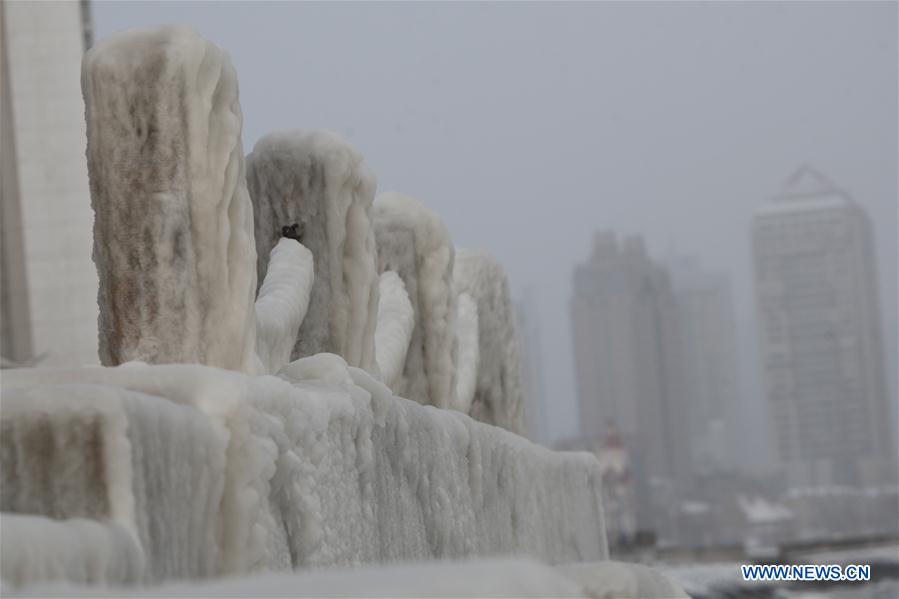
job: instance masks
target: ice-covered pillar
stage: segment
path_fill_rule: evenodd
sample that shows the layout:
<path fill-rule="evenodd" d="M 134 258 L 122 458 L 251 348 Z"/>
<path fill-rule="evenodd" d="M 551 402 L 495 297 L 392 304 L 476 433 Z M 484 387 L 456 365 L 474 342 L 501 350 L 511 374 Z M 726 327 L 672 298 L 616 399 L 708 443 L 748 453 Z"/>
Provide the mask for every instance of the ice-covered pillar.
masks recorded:
<path fill-rule="evenodd" d="M 458 350 L 456 392 L 456 400 L 454 408 L 466 414 L 470 412 L 476 388 L 480 357 L 478 314 L 477 304 L 468 293 L 460 293 L 457 298 L 457 338 Z"/>
<path fill-rule="evenodd" d="M 299 329 L 307 311 L 314 279 L 313 257 L 308 249 L 292 239 L 282 238 L 271 252 L 266 276 L 262 281 L 255 305 L 256 319 L 256 353 L 259 358 L 262 373 L 275 374 L 284 366 L 290 362 Z"/>
<path fill-rule="evenodd" d="M 386 271 L 380 275 L 379 291 L 380 295 L 375 342 L 377 359 L 382 381 L 392 389 L 397 390 L 401 382 L 407 353 L 415 324 L 415 313 L 401 277 L 392 271 Z"/>
<path fill-rule="evenodd" d="M 339 354 L 349 364 L 377 374 L 374 338 L 377 321 L 379 283 L 375 242 L 371 219 L 375 180 L 362 158 L 350 145 L 331 133 L 292 131 L 268 134 L 259 141 L 247 158 L 247 180 L 255 215 L 255 235 L 259 280 L 263 280 L 268 268 L 269 252 L 285 231 L 296 235 L 304 246 L 311 251 L 314 259 L 314 281 L 308 308 L 292 353 L 294 359 L 324 352 Z"/>
<path fill-rule="evenodd" d="M 448 408 L 455 407 L 457 350 L 456 321 L 457 316 L 456 297 L 453 287 L 454 246 L 444 225 L 438 217 L 414 199 L 395 193 L 384 193 L 379 195 L 374 204 L 374 219 L 380 271 L 395 271 L 403 281 L 415 314 L 415 322 L 401 378 L 394 390 L 397 394 L 422 403 Z"/>
<path fill-rule="evenodd" d="M 522 435 L 524 424 L 518 345 L 513 312 L 506 275 L 501 265 L 490 255 L 481 251 L 459 249 L 456 254 L 454 281 L 457 292 L 468 294 L 477 304 L 479 349 L 479 358 L 476 387 L 469 414 L 475 418 Z"/>
<path fill-rule="evenodd" d="M 94 212 L 94 258 L 99 274 L 99 350 L 102 364 L 113 365 L 134 359 L 154 363 L 197 363 L 250 372 L 254 368 L 256 267 L 252 209 L 246 189 L 241 135 L 242 121 L 236 73 L 225 51 L 183 26 L 165 26 L 120 32 L 97 44 L 83 57 L 82 86 L 86 106 L 88 171 Z"/>

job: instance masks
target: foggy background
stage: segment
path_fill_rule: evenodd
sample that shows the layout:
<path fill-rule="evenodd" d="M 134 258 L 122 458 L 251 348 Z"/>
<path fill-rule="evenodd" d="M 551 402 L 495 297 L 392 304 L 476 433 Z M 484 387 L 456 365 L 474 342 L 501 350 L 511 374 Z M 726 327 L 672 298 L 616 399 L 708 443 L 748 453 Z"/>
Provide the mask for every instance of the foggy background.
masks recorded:
<path fill-rule="evenodd" d="M 127 27 L 184 22 L 230 52 L 240 79 L 246 153 L 261 136 L 277 128 L 330 129 L 347 138 L 364 156 L 379 180 L 379 190 L 398 190 L 418 198 L 444 219 L 458 247 L 485 247 L 505 265 L 516 298 L 529 291 L 539 311 L 547 441 L 576 435 L 578 422 L 568 305 L 573 266 L 588 256 L 593 232 L 599 228 L 644 235 L 653 258 L 663 259 L 673 252 L 697 256 L 705 267 L 731 276 L 738 324 L 743 459 L 754 467 L 765 463 L 765 402 L 758 369 L 749 233 L 752 213 L 803 163 L 818 169 L 865 207 L 875 226 L 890 387 L 895 396 L 897 241 L 897 5 L 893 3 L 770 3 L 432 4 L 164 3 L 98 2 L 92 5 L 96 41 Z"/>

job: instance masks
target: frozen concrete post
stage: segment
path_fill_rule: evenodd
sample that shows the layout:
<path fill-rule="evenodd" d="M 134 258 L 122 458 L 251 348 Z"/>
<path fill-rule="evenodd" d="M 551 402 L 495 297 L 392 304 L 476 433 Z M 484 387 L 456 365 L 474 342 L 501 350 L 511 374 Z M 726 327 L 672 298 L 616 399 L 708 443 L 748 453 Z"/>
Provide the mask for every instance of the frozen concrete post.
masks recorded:
<path fill-rule="evenodd" d="M 242 121 L 236 73 L 226 53 L 184 26 L 166 26 L 121 32 L 97 44 L 83 59 L 82 86 L 86 109 L 90 187 L 95 216 L 94 258 L 99 274 L 99 351 L 102 364 L 113 365 L 132 360 L 154 363 L 196 363 L 250 372 L 254 369 L 256 275 L 252 207 L 247 194 L 241 137 Z"/>
<path fill-rule="evenodd" d="M 501 265 L 491 256 L 485 252 L 459 249 L 456 255 L 454 278 L 456 289 L 459 293 L 468 294 L 477 304 L 479 348 L 479 358 L 476 387 L 469 414 L 474 418 L 523 435 L 524 419 L 521 392 L 519 355 L 512 308 L 506 275 Z"/>
<path fill-rule="evenodd" d="M 414 199 L 395 193 L 379 194 L 374 205 L 374 219 L 380 271 L 395 271 L 403 281 L 415 314 L 415 322 L 401 378 L 396 384 L 395 393 L 422 403 L 447 408 L 455 407 L 457 348 L 456 325 L 457 312 L 453 281 L 454 247 L 445 226 L 439 218 Z"/>
<path fill-rule="evenodd" d="M 247 180 L 255 215 L 255 235 L 259 281 L 266 275 L 269 263 L 269 252 L 285 231 L 297 236 L 303 245 L 311 251 L 314 259 L 314 281 L 307 311 L 291 355 L 295 359 L 323 352 L 339 354 L 349 364 L 377 374 L 374 338 L 377 321 L 379 283 L 374 235 L 371 222 L 371 209 L 376 181 L 358 153 L 344 141 L 329 132 L 274 132 L 262 138 L 247 158 Z"/>

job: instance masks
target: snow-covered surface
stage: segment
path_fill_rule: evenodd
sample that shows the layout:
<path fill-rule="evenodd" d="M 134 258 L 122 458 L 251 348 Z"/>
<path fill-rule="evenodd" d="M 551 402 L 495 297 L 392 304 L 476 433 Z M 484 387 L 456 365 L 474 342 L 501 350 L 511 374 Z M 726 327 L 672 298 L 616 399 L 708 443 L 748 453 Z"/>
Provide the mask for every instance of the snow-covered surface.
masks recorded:
<path fill-rule="evenodd" d="M 255 303 L 256 325 L 256 353 L 260 361 L 261 372 L 276 373 L 289 362 L 299 329 L 307 311 L 314 278 L 314 266 L 311 252 L 294 239 L 282 238 L 271 251 L 269 264 Z"/>
<path fill-rule="evenodd" d="M 15 514 L 3 514 L 0 520 L 2 531 L 0 538 L 0 550 L 3 558 L 0 562 L 0 574 L 5 584 L 18 586 L 30 581 L 61 580 L 84 585 L 102 581 L 112 584 L 124 584 L 142 579 L 143 558 L 140 546 L 128 530 L 118 525 L 77 518 L 62 521 L 43 517 Z"/>
<path fill-rule="evenodd" d="M 604 561 L 605 562 L 569 564 L 555 567 L 557 571 L 578 584 L 583 590 L 584 596 L 599 599 L 620 599 L 624 597 L 632 597 L 642 599 L 690 599 L 677 583 L 662 573 L 647 566 L 622 562 Z"/>
<path fill-rule="evenodd" d="M 454 277 L 457 292 L 466 293 L 474 299 L 478 310 L 479 355 L 477 383 L 469 413 L 475 418 L 520 434 L 524 431 L 524 420 L 518 345 L 515 327 L 515 317 L 509 291 L 507 278 L 501 265 L 490 255 L 482 251 L 459 249 L 456 254 Z"/>
<path fill-rule="evenodd" d="M 102 364 L 114 365 L 137 359 L 153 363 L 198 363 L 248 372 L 254 368 L 256 267 L 252 207 L 247 193 L 241 137 L 242 121 L 236 73 L 226 53 L 184 26 L 165 26 L 120 32 L 96 44 L 83 58 L 82 81 L 87 123 L 87 158 L 94 218 L 94 258 L 99 275 L 99 351 Z"/>
<path fill-rule="evenodd" d="M 252 376 L 203 366 L 127 364 L 119 367 L 64 370 L 27 369 L 4 371 L 2 382 L 2 510 L 62 519 L 87 517 L 110 521 L 138 538 L 144 562 L 140 565 L 146 582 L 309 566 L 341 566 L 402 560 L 458 558 L 477 555 L 526 554 L 552 563 L 606 559 L 607 551 L 600 502 L 600 472 L 591 454 L 554 452 L 452 410 L 440 410 L 394 396 L 384 384 L 334 355 L 321 354 L 287 365 L 278 376 Z M 110 548 L 91 547 L 89 551 L 104 556 Z M 28 572 L 3 577 L 21 581 Z M 90 482 L 81 487 L 66 480 Z"/>
<path fill-rule="evenodd" d="M 292 354 L 294 359 L 322 352 L 332 352 L 343 356 L 349 364 L 377 374 L 374 340 L 378 306 L 378 275 L 375 242 L 371 219 L 371 208 L 376 184 L 374 176 L 365 164 L 360 154 L 336 135 L 325 132 L 288 131 L 272 133 L 259 140 L 247 158 L 247 184 L 253 204 L 255 220 L 255 239 L 260 281 L 267 271 L 269 253 L 281 236 L 283 227 L 298 224 L 301 230 L 301 243 L 313 253 L 315 278 L 308 309 Z"/>
<path fill-rule="evenodd" d="M 386 271 L 380 275 L 378 318 L 375 339 L 377 361 L 382 381 L 396 391 L 400 381 L 415 323 L 414 311 L 402 279 L 394 271 Z"/>
<path fill-rule="evenodd" d="M 64 371 L 5 371 L 3 376 L 0 451 L 2 472 L 0 508 L 4 512 L 31 514 L 62 520 L 88 518 L 111 523 L 131 532 L 141 550 L 141 568 L 127 568 L 127 573 L 143 572 L 146 581 L 166 578 L 211 576 L 217 572 L 216 538 L 219 507 L 225 485 L 229 429 L 220 418 L 212 419 L 192 408 L 158 398 L 181 383 L 187 384 L 179 400 L 184 404 L 200 382 L 181 371 L 179 377 L 162 375 L 154 382 L 155 367 L 128 365 L 113 369 L 91 368 L 76 371 L 82 376 L 66 376 Z M 6 571 L 30 545 L 9 540 L 4 513 L 3 527 L 4 547 L 2 563 L 4 580 L 18 580 L 30 573 L 59 571 L 48 567 L 24 574 Z M 130 389 L 114 384 L 103 384 L 109 375 L 128 381 L 142 372 L 142 384 Z M 29 538 L 43 529 L 23 526 L 14 530 Z M 105 555 L 108 547 L 85 548 L 89 555 Z M 61 538 L 70 529 L 47 529 Z M 20 562 L 26 567 L 35 558 L 27 556 Z M 61 556 L 57 552 L 44 559 L 55 560 Z M 101 539 L 100 531 L 88 538 Z"/>
<path fill-rule="evenodd" d="M 102 589 L 67 586 L 42 585 L 21 591 L 14 596 L 131 597 L 558 597 L 585 597 L 578 585 L 551 567 L 527 559 L 485 559 L 476 561 L 397 564 L 383 567 L 366 567 L 349 570 L 322 570 L 290 574 L 271 574 L 195 584 L 177 583 L 140 590 Z"/>
<path fill-rule="evenodd" d="M 457 372 L 456 403 L 452 407 L 464 413 L 469 413 L 476 388 L 480 355 L 479 342 L 478 308 L 476 303 L 468 293 L 460 293 L 457 299 L 457 307 L 458 311 L 457 322 L 458 357 Z"/>
<path fill-rule="evenodd" d="M 323 569 L 284 574 L 268 574 L 201 582 L 177 582 L 141 589 L 104 589 L 66 584 L 41 584 L 4 593 L 5 596 L 40 597 L 64 596 L 71 597 L 435 597 L 577 597 L 597 599 L 675 599 L 688 597 L 679 585 L 662 573 L 643 565 L 605 561 L 552 567 L 534 560 L 520 558 L 483 558 L 475 560 L 400 563 L 375 567 L 367 566 L 349 569 Z"/>
<path fill-rule="evenodd" d="M 397 394 L 424 404 L 447 408 L 455 405 L 457 348 L 456 327 L 456 295 L 453 289 L 454 246 L 448 232 L 440 218 L 415 199 L 393 192 L 379 194 L 375 202 L 373 212 L 380 272 L 395 271 L 403 281 L 415 314 L 415 325 L 407 353 L 402 380 L 398 383 Z"/>
<path fill-rule="evenodd" d="M 597 599 L 623 599 L 627 598 L 640 599 L 689 599 L 689 597 L 675 581 L 660 572 L 645 565 L 610 561 L 594 563 L 580 563 L 557 566 L 556 570 L 578 584 L 586 597 Z"/>

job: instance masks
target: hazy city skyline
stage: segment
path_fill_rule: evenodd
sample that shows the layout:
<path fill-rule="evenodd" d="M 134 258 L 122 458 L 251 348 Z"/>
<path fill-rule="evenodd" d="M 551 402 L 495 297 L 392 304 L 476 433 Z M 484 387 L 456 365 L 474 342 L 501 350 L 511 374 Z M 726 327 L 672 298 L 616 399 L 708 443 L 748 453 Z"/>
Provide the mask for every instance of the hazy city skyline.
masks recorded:
<path fill-rule="evenodd" d="M 875 225 L 884 322 L 894 345 L 896 321 L 896 5 L 892 3 L 552 4 L 268 4 L 146 3 L 94 3 L 95 40 L 124 28 L 174 22 L 186 22 L 230 52 L 240 77 L 246 153 L 265 132 L 284 127 L 336 130 L 359 149 L 379 178 L 379 190 L 396 189 L 417 197 L 443 216 L 458 245 L 489 249 L 506 267 L 515 292 L 534 286 L 544 348 L 547 428 L 550 439 L 568 436 L 576 431 L 576 398 L 567 307 L 573 266 L 589 249 L 594 230 L 609 229 L 644 235 L 652 255 L 662 257 L 670 248 L 699 257 L 706 268 L 727 273 L 733 280 L 738 321 L 744 418 L 749 432 L 762 430 L 765 414 L 758 370 L 749 245 L 751 215 L 801 163 L 810 163 L 847 190 L 867 209 Z"/>

